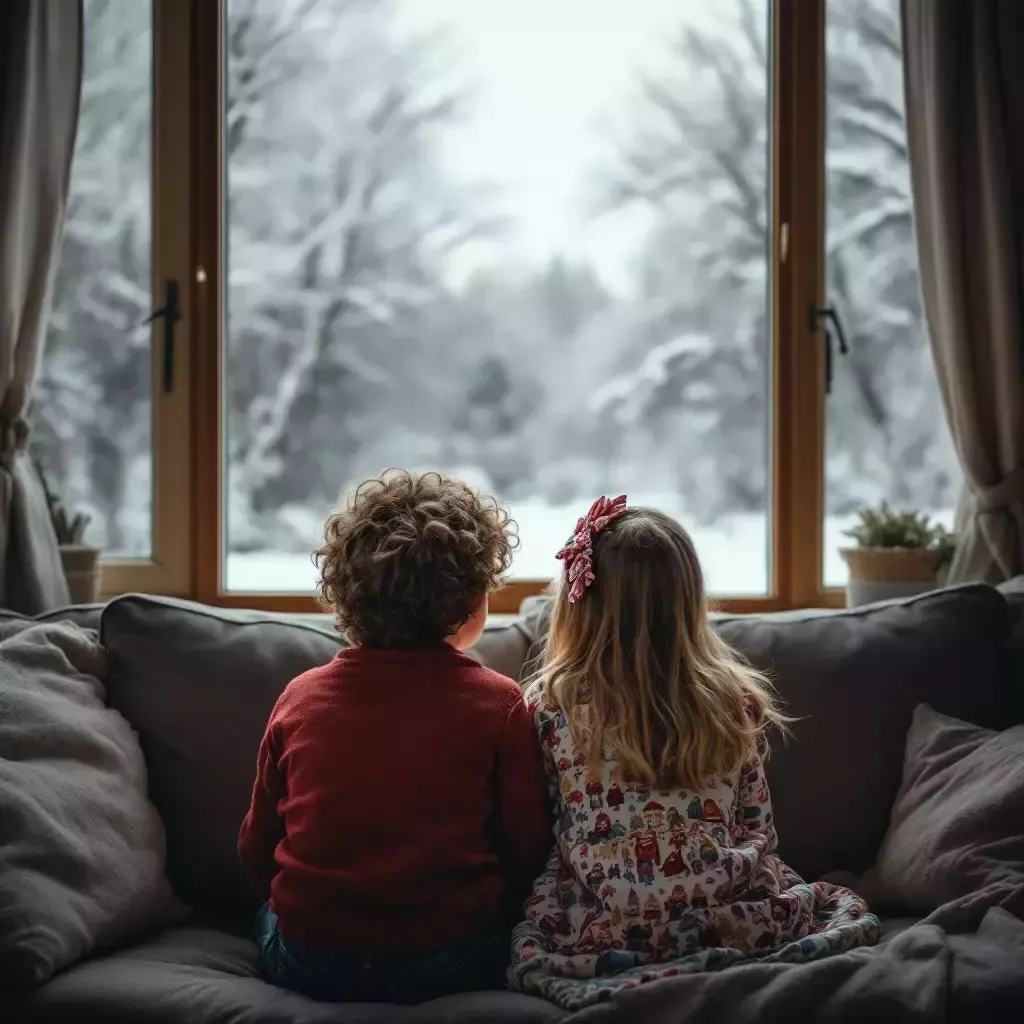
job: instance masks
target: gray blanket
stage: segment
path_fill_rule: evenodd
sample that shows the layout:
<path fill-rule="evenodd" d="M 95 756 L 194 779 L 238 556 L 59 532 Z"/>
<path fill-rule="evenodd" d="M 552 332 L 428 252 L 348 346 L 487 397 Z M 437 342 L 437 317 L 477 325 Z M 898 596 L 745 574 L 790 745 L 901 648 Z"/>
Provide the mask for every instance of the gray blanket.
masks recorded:
<path fill-rule="evenodd" d="M 944 1024 L 1024 1020 L 1024 882 L 1015 888 L 990 889 L 947 905 L 882 945 L 803 965 L 749 964 L 719 972 L 675 978 L 620 993 L 614 1002 L 592 1007 L 565 1019 L 573 1024 L 596 1024 L 611 1021 L 635 1021 L 653 1024 L 769 1024 L 773 1022 L 914 1022 Z"/>

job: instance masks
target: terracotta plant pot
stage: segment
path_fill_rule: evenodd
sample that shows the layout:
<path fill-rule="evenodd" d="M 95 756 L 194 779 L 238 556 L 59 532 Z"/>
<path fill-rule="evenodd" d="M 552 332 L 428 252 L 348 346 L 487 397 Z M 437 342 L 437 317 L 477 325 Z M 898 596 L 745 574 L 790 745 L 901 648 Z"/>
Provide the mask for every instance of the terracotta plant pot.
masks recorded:
<path fill-rule="evenodd" d="M 931 549 L 913 548 L 847 548 L 839 551 L 849 569 L 849 581 L 847 587 L 847 606 L 854 607 L 881 601 L 913 596 L 936 589 L 939 552 Z"/>
<path fill-rule="evenodd" d="M 100 598 L 100 569 L 99 565 L 100 549 L 85 545 L 60 545 L 59 550 L 63 569 L 69 590 L 71 605 L 97 603 Z"/>

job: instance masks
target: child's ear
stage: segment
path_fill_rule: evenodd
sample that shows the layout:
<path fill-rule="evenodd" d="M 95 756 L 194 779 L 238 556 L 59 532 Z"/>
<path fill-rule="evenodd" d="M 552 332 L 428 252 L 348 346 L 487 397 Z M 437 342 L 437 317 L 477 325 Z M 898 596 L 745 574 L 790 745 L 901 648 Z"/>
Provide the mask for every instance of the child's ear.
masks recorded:
<path fill-rule="evenodd" d="M 478 640 L 484 629 L 489 606 L 488 596 L 485 592 L 474 604 L 467 619 L 456 632 L 447 638 L 447 642 L 460 650 L 470 647 Z"/>

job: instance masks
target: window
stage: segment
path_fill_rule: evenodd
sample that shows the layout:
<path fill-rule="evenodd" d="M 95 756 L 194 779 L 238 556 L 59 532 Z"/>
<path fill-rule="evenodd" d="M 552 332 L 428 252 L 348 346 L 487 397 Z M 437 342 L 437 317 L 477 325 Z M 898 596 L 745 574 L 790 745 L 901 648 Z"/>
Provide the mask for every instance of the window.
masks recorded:
<path fill-rule="evenodd" d="M 674 513 L 693 531 L 714 593 L 737 612 L 842 603 L 842 532 L 858 503 L 886 498 L 949 518 L 960 479 L 939 403 L 919 297 L 905 150 L 897 0 L 646 0 L 627 9 L 615 0 L 521 0 L 224 0 L 177 6 L 170 32 L 191 41 L 189 89 L 155 105 L 186 133 L 192 314 L 192 594 L 215 603 L 308 611 L 316 574 L 309 558 L 325 515 L 349 483 L 392 465 L 446 470 L 498 492 L 519 522 L 523 548 L 495 608 L 511 611 L 555 571 L 554 552 L 595 493 L 621 491 Z M 850 352 L 829 351 L 818 311 L 831 306 L 844 326 Z"/>
<path fill-rule="evenodd" d="M 187 546 L 188 451 L 187 361 L 165 380 L 163 334 L 145 321 L 164 299 L 166 280 L 188 277 L 188 238 L 175 226 L 188 220 L 188 194 L 179 181 L 165 181 L 154 172 L 166 153 L 188 154 L 181 144 L 181 124 L 162 112 L 154 85 L 159 45 L 160 75 L 171 81 L 187 67 L 187 40 L 166 17 L 165 5 L 153 0 L 86 0 L 84 7 L 84 65 L 81 107 L 62 246 L 53 288 L 43 356 L 31 410 L 32 450 L 49 482 L 73 508 L 91 517 L 85 540 L 104 550 L 103 590 L 108 593 L 137 588 L 186 593 L 190 583 Z M 179 324 L 184 357 L 188 325 Z"/>
<path fill-rule="evenodd" d="M 827 407 L 826 509 L 824 583 L 833 587 L 846 582 L 846 567 L 838 553 L 859 506 L 880 501 L 926 511 L 950 528 L 962 478 L 944 417 L 927 338 L 918 279 L 903 104 L 899 0 L 827 0 L 827 291 L 845 326 L 850 351 L 844 357 L 835 349 Z"/>
<path fill-rule="evenodd" d="M 440 469 L 496 493 L 510 505 L 522 539 L 512 577 L 540 581 L 555 573 L 555 552 L 594 495 L 621 491 L 675 515 L 694 532 L 712 589 L 724 595 L 769 593 L 769 478 L 771 323 L 769 307 L 769 3 L 765 0 L 719 5 L 648 0 L 627 10 L 616 0 L 524 0 L 283 3 L 279 0 L 227 0 L 225 32 L 225 319 L 223 329 L 225 591 L 311 592 L 316 576 L 308 553 L 341 489 L 388 466 Z"/>

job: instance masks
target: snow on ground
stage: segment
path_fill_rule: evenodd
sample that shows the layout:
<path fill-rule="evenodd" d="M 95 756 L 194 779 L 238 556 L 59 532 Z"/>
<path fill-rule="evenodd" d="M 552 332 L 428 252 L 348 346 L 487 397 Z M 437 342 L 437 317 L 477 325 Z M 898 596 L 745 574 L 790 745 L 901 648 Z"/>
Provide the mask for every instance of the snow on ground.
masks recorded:
<path fill-rule="evenodd" d="M 764 594 L 767 584 L 767 524 L 766 517 L 748 514 L 728 517 L 711 526 L 703 527 L 689 524 L 711 586 L 716 592 L 740 595 Z M 554 555 L 565 543 L 577 520 L 586 510 L 586 504 L 553 506 L 541 501 L 510 503 L 510 511 L 517 524 L 520 544 L 514 555 L 511 578 L 550 579 L 560 566 Z M 298 553 L 253 552 L 228 554 L 225 582 L 229 591 L 250 592 L 299 592 L 311 590 L 317 576 L 309 555 Z M 686 523 L 678 498 L 664 495 L 630 495 L 630 505 L 653 505 Z"/>
<path fill-rule="evenodd" d="M 689 525 L 712 593 L 730 596 L 759 596 L 768 591 L 768 517 L 741 513 L 726 517 L 712 525 Z M 512 505 L 512 514 L 518 524 L 521 545 L 515 555 L 511 578 L 544 579 L 552 577 L 559 566 L 553 554 L 563 545 L 584 508 L 576 506 L 552 506 L 542 502 L 525 502 Z M 313 590 L 317 573 L 309 554 L 270 552 L 229 553 L 226 568 L 226 590 L 253 593 L 299 593 Z M 825 525 L 825 580 L 828 586 L 843 586 L 846 581 L 846 567 L 837 551 L 848 543 L 841 533 L 852 525 L 855 517 L 829 517 Z M 653 504 L 685 522 L 677 501 L 659 496 L 638 496 L 631 504 Z M 936 520 L 951 528 L 953 515 L 950 510 L 933 513 Z"/>

